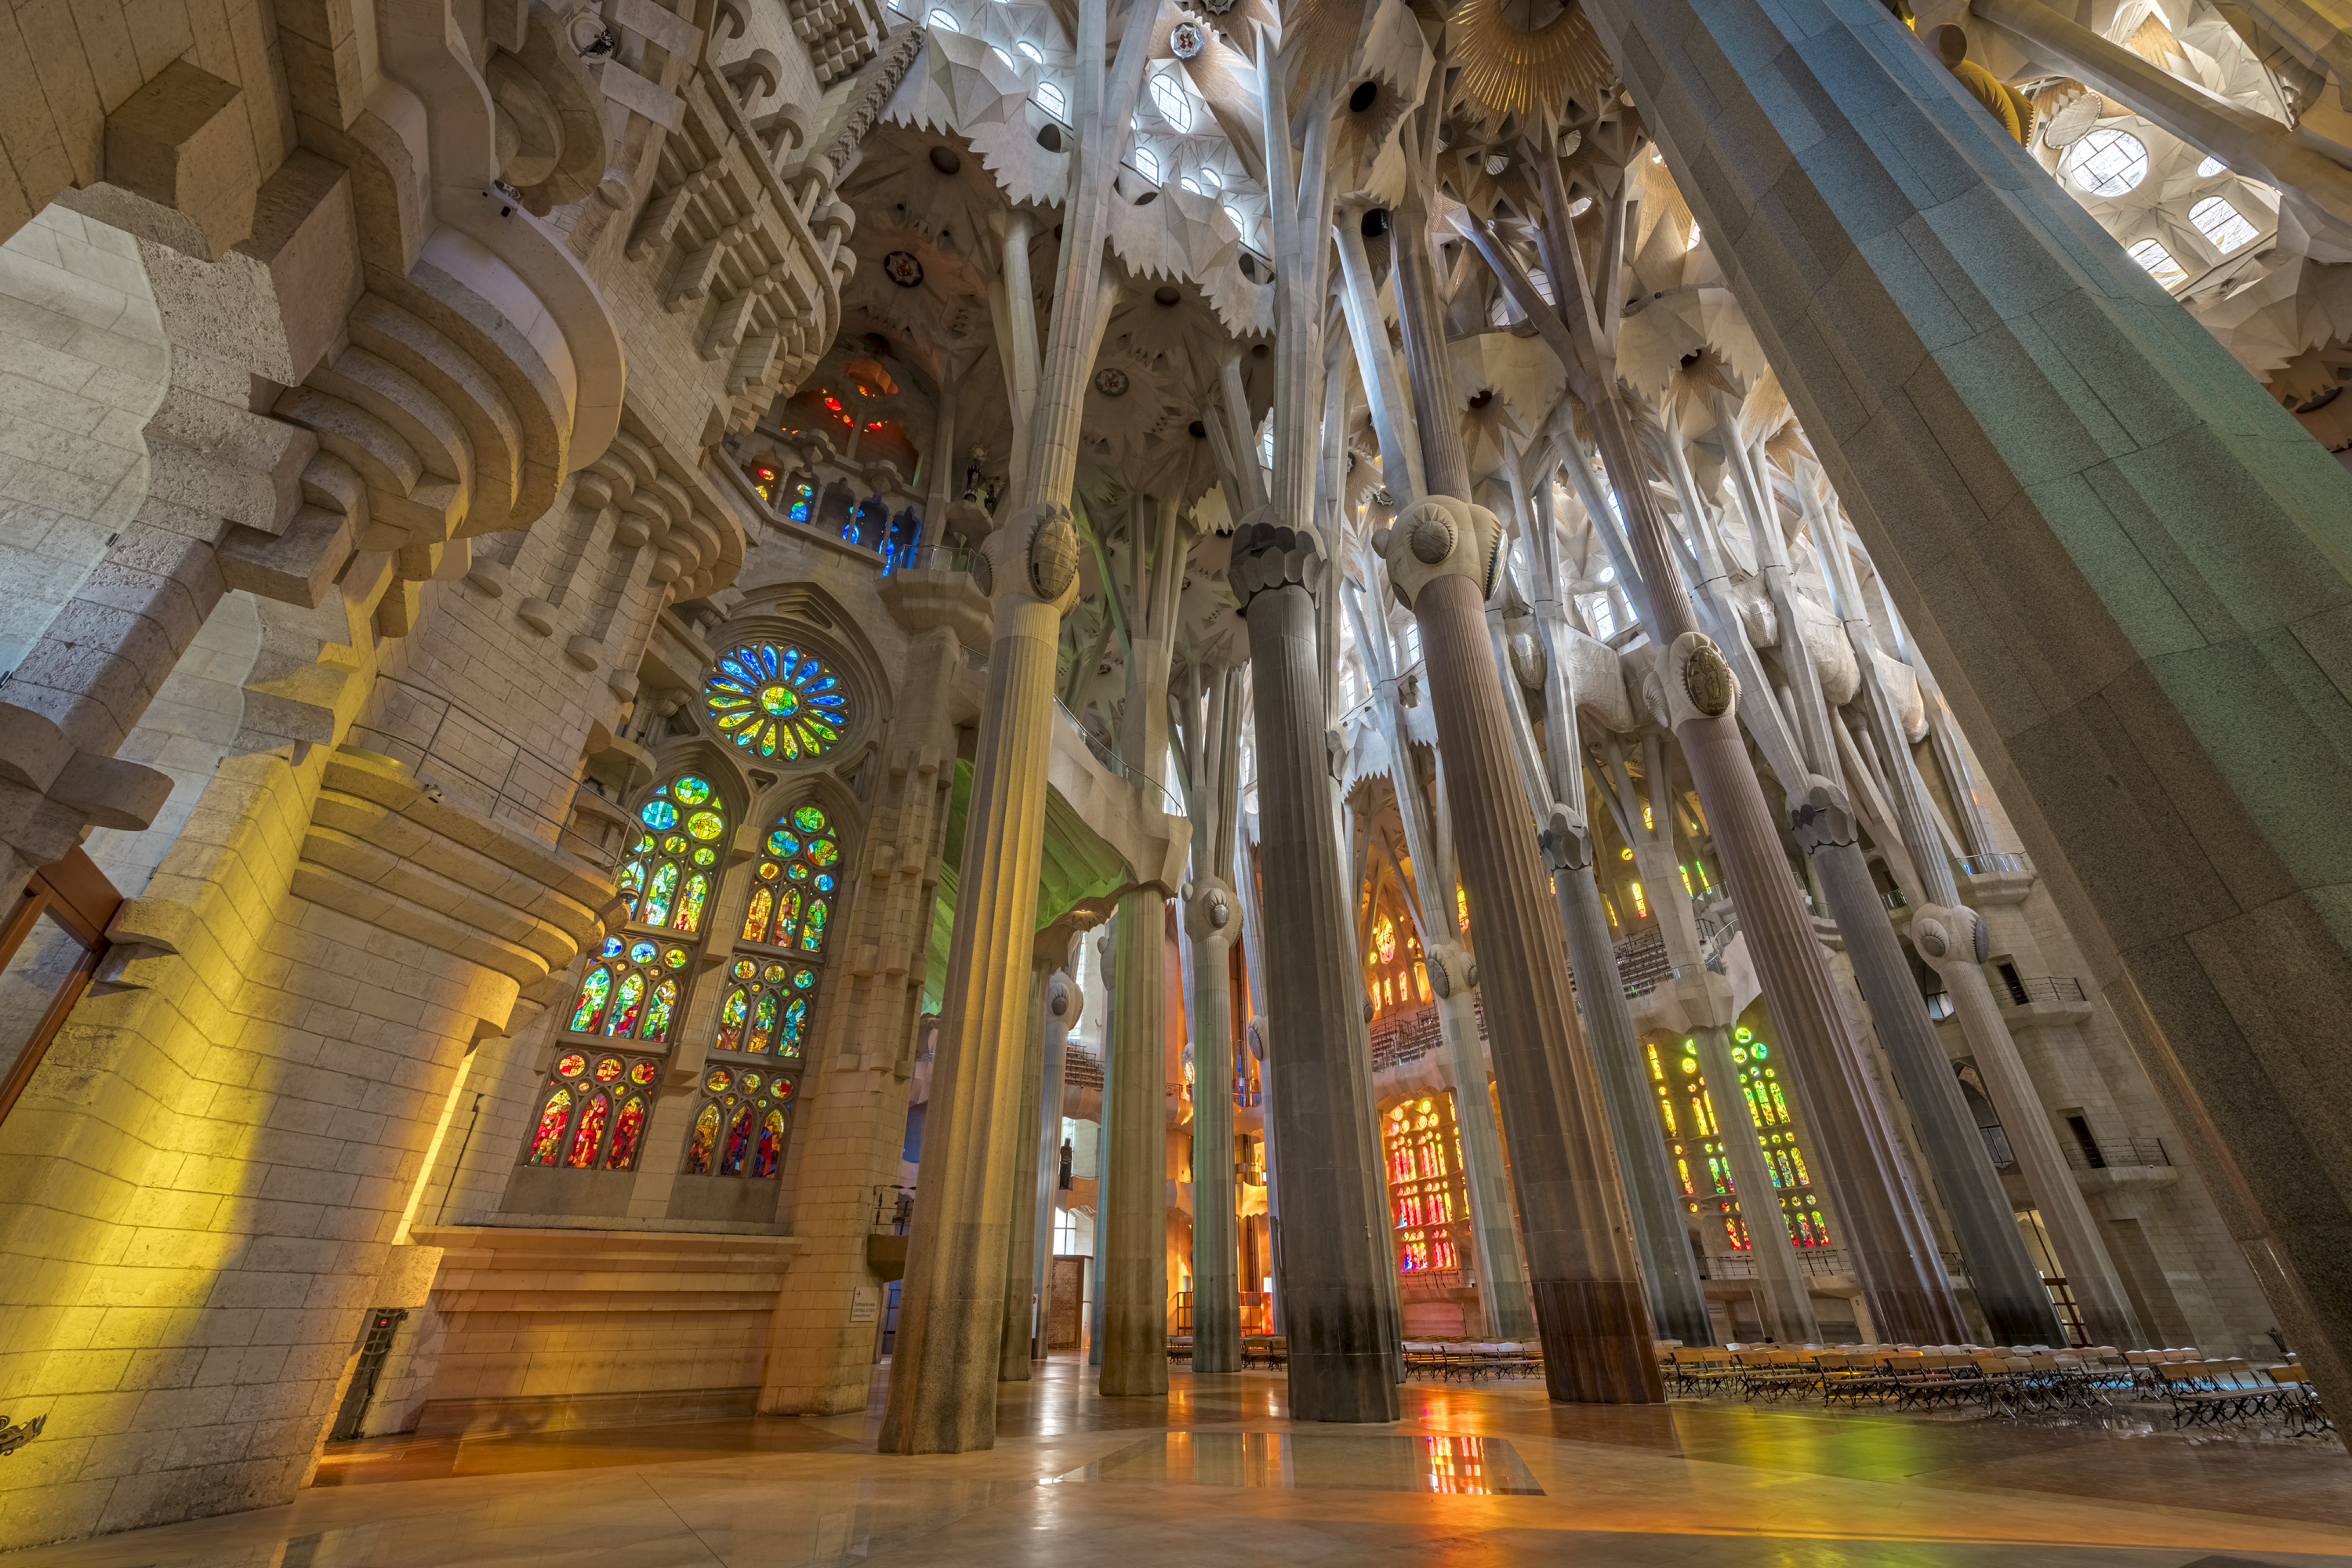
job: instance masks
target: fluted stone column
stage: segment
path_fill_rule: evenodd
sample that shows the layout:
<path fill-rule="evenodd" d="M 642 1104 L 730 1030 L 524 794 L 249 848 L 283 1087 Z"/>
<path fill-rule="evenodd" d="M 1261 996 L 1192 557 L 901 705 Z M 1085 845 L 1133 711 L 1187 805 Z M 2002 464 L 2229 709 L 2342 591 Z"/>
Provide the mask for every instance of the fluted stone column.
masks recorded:
<path fill-rule="evenodd" d="M 1411 600 L 1421 629 L 1432 709 L 1449 768 L 1447 795 L 1458 861 L 1479 945 L 1481 983 L 1549 1392 L 1557 1401 L 1651 1402 L 1664 1398 L 1653 1349 L 1653 1328 L 1615 1167 L 1596 1069 L 1576 1016 L 1565 961 L 1566 943 L 1520 791 L 1499 676 L 1487 644 L 1483 588 L 1500 545 L 1501 525 L 1492 513 L 1449 496 L 1429 496 L 1401 515 L 1385 549 L 1392 580 Z"/>
<path fill-rule="evenodd" d="M 2008 142 L 1901 25 L 1875 7 L 1836 0 L 1595 0 L 1590 8 L 1667 154 L 1829 470 L 2116 1012 L 2176 1117 L 2293 1343 L 2330 1400 L 2352 1400 L 2352 1203 L 2312 1173 L 2334 1168 L 2352 1096 L 2326 1034 L 2306 1025 L 2352 1007 L 2352 951 L 2338 916 L 2352 809 L 2347 664 L 2331 632 L 2352 596 L 2344 548 L 2352 495 L 2341 468 L 2013 142 Z M 2204 853 L 2151 854 L 2194 841 Z"/>
<path fill-rule="evenodd" d="M 1490 228 L 1472 224 L 1460 230 L 1481 251 L 1507 293 L 1561 359 L 1585 413 L 1624 517 L 1629 569 L 1653 642 L 1669 656 L 1658 695 L 1665 703 L 1711 823 L 1766 999 L 1784 1039 L 1792 1083 L 1823 1097 L 1812 1110 L 1818 1165 L 1846 1221 L 1844 1241 L 1874 1319 L 1886 1338 L 1941 1341 L 1959 1333 L 1959 1313 L 1925 1218 L 1905 1179 L 1891 1127 L 1875 1099 L 1863 1051 L 1841 1012 L 1827 965 L 1780 851 L 1779 834 L 1736 726 L 1720 722 L 1731 710 L 1732 684 L 1721 647 L 1701 633 L 1680 573 L 1681 545 L 1671 543 L 1612 376 L 1593 385 L 1590 356 L 1576 345 L 1601 335 L 1578 247 L 1570 243 L 1554 258 L 1574 285 L 1572 308 L 1583 320 L 1575 331 L 1533 288 L 1523 267 L 1501 248 Z M 1569 463 L 1589 513 L 1616 555 L 1612 509 L 1597 493 L 1580 451 Z M 1694 707 L 1685 689 L 1691 659 L 1702 650 L 1711 663 L 1706 709 Z M 1567 220 L 1557 169 L 1541 163 L 1547 210 L 1560 214 L 1546 233 L 1563 232 Z M 1759 685 L 1753 700 L 1767 705 L 1771 695 Z"/>
<path fill-rule="evenodd" d="M 1450 856 L 1440 848 L 1403 728 L 1398 673 L 1385 625 L 1372 620 L 1351 583 L 1348 603 L 1359 648 L 1364 653 L 1377 687 L 1377 713 L 1390 753 L 1391 780 L 1412 868 L 1412 891 L 1424 958 L 1454 1085 L 1454 1106 L 1487 1332 L 1496 1339 L 1526 1339 L 1538 1331 L 1488 1088 L 1489 1068 L 1477 1026 L 1471 954 L 1463 944 L 1453 894 L 1456 873 Z M 1381 575 L 1365 563 L 1377 590 Z"/>
<path fill-rule="evenodd" d="M 1097 1232 L 1103 1260 L 1104 1329 L 1099 1391 L 1106 1395 L 1154 1395 L 1166 1394 L 1166 1110 L 1165 896 L 1154 888 L 1143 888 L 1120 898 L 1114 938 L 1118 986 L 1113 997 L 1106 1059 L 1117 1065 L 1106 1079 L 1103 1146 L 1108 1180 Z"/>
<path fill-rule="evenodd" d="M 1329 801 L 1313 590 L 1323 586 L 1328 565 L 1312 533 L 1278 525 L 1262 511 L 1235 534 L 1232 579 L 1248 626 L 1253 668 L 1267 1011 L 1271 1026 L 1266 1065 L 1281 1219 L 1277 1260 L 1284 1331 L 1289 1342 L 1289 1404 L 1295 1420 L 1392 1422 L 1401 1410 L 1391 1360 L 1400 1331 L 1386 1279 L 1394 1271 L 1371 1095 L 1370 1043 L 1359 998 L 1349 904 Z"/>
<path fill-rule="evenodd" d="M 1033 1288 L 1037 1241 L 1034 1214 L 1040 1150 L 1038 1129 L 1043 1112 L 1043 1048 L 1052 973 L 1052 959 L 1042 956 L 1033 963 L 1026 1044 L 1022 1073 L 1023 1093 L 1017 1136 L 1006 1152 L 1014 1167 L 1007 1186 L 1008 1228 L 1003 1311 L 1000 1345 L 999 1382 L 1030 1380 L 1030 1351 L 1035 1299 Z"/>
<path fill-rule="evenodd" d="M 1034 1257 L 1032 1264 L 1031 1290 L 1040 1308 L 1030 1351 L 1034 1360 L 1045 1354 L 1044 1312 L 1050 1283 L 1055 1200 L 1058 1186 L 1062 1114 L 1067 1037 L 1078 1022 L 1085 999 L 1066 968 L 1057 968 L 1048 982 L 1045 1019 L 1041 1035 L 1041 1076 L 1036 1179 L 1034 1201 Z"/>
<path fill-rule="evenodd" d="M 879 1445 L 886 1453 L 959 1452 L 992 1446 L 1014 1168 L 1006 1152 L 1017 1136 L 1026 1074 L 1030 964 L 1040 879 L 1060 619 L 1076 595 L 1076 536 L 1066 508 L 1031 506 L 989 537 L 983 549 L 996 589 L 994 636 L 970 797 L 957 913 L 944 986 L 945 999 L 897 1345 Z"/>
<path fill-rule="evenodd" d="M 1860 672 L 1860 700 L 1883 763 L 1883 785 L 1918 885 L 1909 928 L 1914 948 L 1946 984 L 1955 1014 L 2034 1201 L 2092 1344 L 2126 1345 L 2145 1342 L 2137 1315 L 1992 994 L 1980 960 L 1982 917 L 1960 905 L 1956 882 L 1926 789 L 1877 662 L 1876 640 L 1833 508 L 1801 474 L 1800 493 Z"/>
<path fill-rule="evenodd" d="M 1812 775 L 1804 787 L 1787 780 L 1795 836 L 1811 861 L 1909 1114 L 1921 1158 L 1938 1193 L 1993 1339 L 2003 1343 L 2061 1343 L 2065 1334 L 2027 1249 L 1999 1174 L 1969 1112 L 1862 849 L 1833 737 L 1833 722 L 1803 626 L 1776 504 L 1766 487 L 1760 450 L 1743 450 L 1728 395 L 1718 390 L 1714 411 L 1780 632 L 1782 662 L 1795 722 Z"/>
<path fill-rule="evenodd" d="M 1197 1373 L 1238 1372 L 1240 1352 L 1234 1180 L 1234 1084 L 1235 1076 L 1229 956 L 1236 910 L 1230 889 L 1220 880 L 1196 879 L 1184 903 L 1186 935 L 1192 945 L 1194 1081 L 1192 1165 L 1192 1371 Z"/>
<path fill-rule="evenodd" d="M 1643 1070 L 1646 1060 L 1619 973 L 1597 883 L 1582 788 L 1583 763 L 1567 646 L 1570 634 L 1560 595 L 1560 570 L 1549 481 L 1529 497 L 1514 467 L 1514 499 L 1528 531 L 1535 590 L 1532 617 L 1544 664 L 1545 797 L 1535 804 L 1574 976 L 1578 976 L 1580 1012 L 1589 1032 L 1653 1315 L 1661 1336 L 1693 1345 L 1713 1343 L 1715 1333 L 1664 1143 L 1657 1134 L 1654 1096 Z"/>

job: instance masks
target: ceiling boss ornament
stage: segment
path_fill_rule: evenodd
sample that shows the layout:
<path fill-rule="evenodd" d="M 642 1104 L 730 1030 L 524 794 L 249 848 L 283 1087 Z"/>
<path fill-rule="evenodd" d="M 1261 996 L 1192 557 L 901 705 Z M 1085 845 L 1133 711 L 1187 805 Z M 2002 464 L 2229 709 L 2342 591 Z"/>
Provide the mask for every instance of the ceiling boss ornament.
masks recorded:
<path fill-rule="evenodd" d="M 1177 24 L 1171 31 L 1170 39 L 1171 50 L 1179 59 L 1191 59 L 1198 57 L 1205 46 L 1205 36 L 1199 25 L 1187 21 Z"/>

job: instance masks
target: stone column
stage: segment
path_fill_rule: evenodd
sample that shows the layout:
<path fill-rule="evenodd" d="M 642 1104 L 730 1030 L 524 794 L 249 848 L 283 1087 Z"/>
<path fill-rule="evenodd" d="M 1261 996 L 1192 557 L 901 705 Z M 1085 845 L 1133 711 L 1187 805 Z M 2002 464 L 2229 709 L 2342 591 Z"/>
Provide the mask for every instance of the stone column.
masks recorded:
<path fill-rule="evenodd" d="M 1045 1355 L 1044 1314 L 1050 1281 L 1055 1199 L 1058 1186 L 1065 1068 L 1068 1033 L 1076 1026 L 1083 1005 L 1083 994 L 1073 983 L 1066 968 L 1057 968 L 1049 981 L 1045 1019 L 1041 1034 L 1042 1061 L 1037 1175 L 1034 1202 L 1034 1232 L 1036 1239 L 1030 1289 L 1040 1308 L 1032 1340 L 1031 1359 L 1040 1359 Z"/>
<path fill-rule="evenodd" d="M 1196 1373 L 1237 1372 L 1240 1352 L 1234 1181 L 1234 1084 L 1236 1068 L 1233 1044 L 1229 955 L 1235 911 L 1230 891 L 1220 880 L 1196 880 L 1184 904 L 1186 934 L 1193 948 L 1194 1080 L 1192 1144 L 1192 1370 Z"/>
<path fill-rule="evenodd" d="M 1623 407 L 1615 395 L 1589 385 L 1580 397 L 1624 517 L 1630 570 L 1654 646 L 1665 653 L 1654 697 L 1667 709 L 1713 828 L 1761 985 L 1784 1041 L 1792 1082 L 1822 1097 L 1814 1107 L 1816 1158 L 1833 1202 L 1845 1215 L 1846 1244 L 1875 1321 L 1887 1338 L 1941 1341 L 1959 1332 L 1959 1314 L 1924 1219 L 1903 1178 L 1890 1128 L 1875 1099 L 1862 1050 L 1842 1014 L 1822 952 L 1781 852 L 1779 833 L 1730 714 L 1736 688 L 1722 648 L 1700 631 L 1680 569 Z M 1486 227 L 1472 224 L 1460 230 L 1485 256 L 1507 291 L 1576 378 L 1591 376 L 1569 328 Z M 1592 337 L 1594 302 L 1576 247 L 1563 247 L 1584 336 Z M 1591 479 L 1580 453 L 1570 466 L 1589 511 L 1616 555 L 1611 509 L 1587 488 Z M 1566 214 L 1555 168 L 1546 175 L 1547 207 Z M 1771 701 L 1759 682 L 1758 704 Z"/>
<path fill-rule="evenodd" d="M 1099 1390 L 1106 1395 L 1157 1395 L 1166 1394 L 1166 1214 L 1167 1210 L 1165 927 L 1167 900 L 1156 888 L 1129 891 L 1119 901 L 1114 938 L 1117 981 L 1108 1033 L 1103 1141 L 1107 1194 L 1098 1204 L 1097 1246 L 1103 1259 L 1104 1326 Z"/>
<path fill-rule="evenodd" d="M 1013 1168 L 1006 1191 L 1008 1234 L 1003 1324 L 1000 1343 L 999 1382 L 1030 1380 L 1030 1349 L 1035 1297 L 1033 1289 L 1037 1238 L 1034 1217 L 1040 1152 L 1038 1130 L 1043 1110 L 1043 1037 L 1049 1018 L 1046 1010 L 1052 970 L 1052 959 L 1040 956 L 1032 965 L 1030 1001 L 1018 1134 L 1007 1151 Z"/>
<path fill-rule="evenodd" d="M 2340 542 L 2352 500 L 2341 468 L 2033 163 L 1993 127 L 1901 25 L 1872 6 L 1799 0 L 1774 5 L 1595 0 L 1591 11 L 1665 150 L 1832 477 L 2114 1007 L 2189 1139 L 2281 1321 L 2330 1400 L 2352 1401 L 2352 1207 L 2334 1185 L 2315 1186 L 2352 1117 L 2352 1089 L 2306 1021 L 2352 1005 L 2352 953 L 2334 915 L 2352 808 L 2344 657 L 2319 633 L 2352 592 Z M 2217 848 L 2154 856 L 2147 846 L 2193 844 Z M 1912 171 L 1945 170 L 1930 195 Z"/>
<path fill-rule="evenodd" d="M 1523 1339 L 1536 1334 L 1536 1325 L 1488 1087 L 1489 1070 L 1475 1016 L 1472 957 L 1462 942 L 1453 895 L 1456 870 L 1432 827 L 1429 809 L 1404 732 L 1397 671 L 1385 625 L 1373 620 L 1351 583 L 1347 592 L 1355 635 L 1378 687 L 1377 713 L 1390 753 L 1391 780 L 1414 876 L 1409 890 L 1454 1085 L 1455 1115 L 1480 1273 L 1487 1334 L 1496 1339 Z M 1381 587 L 1381 576 L 1367 561 L 1367 577 Z"/>
<path fill-rule="evenodd" d="M 1813 532 L 1861 671 L 1861 700 L 1884 763 L 1884 784 L 1918 883 L 1909 930 L 1915 948 L 1945 982 L 1955 1014 L 2021 1166 L 2091 1342 L 2121 1346 L 2143 1342 L 2137 1314 L 1993 995 L 1979 961 L 1984 923 L 1974 910 L 1961 907 L 1951 865 L 1931 816 L 1934 812 L 1877 664 L 1876 641 L 1844 545 L 1842 527 L 1811 489 L 1801 485 Z M 1979 1300 L 1985 1300 L 1985 1282 L 1977 1279 Z"/>
<path fill-rule="evenodd" d="M 1832 733 L 1832 720 L 1809 645 L 1776 507 L 1759 468 L 1760 453 L 1742 450 L 1738 420 L 1726 394 L 1717 393 L 1714 410 L 1780 631 L 1780 653 L 1800 736 L 1813 775 L 1806 788 L 1789 787 L 1791 819 L 1842 937 L 1936 1189 L 1968 1268 L 1977 1300 L 1995 1341 L 2005 1343 L 2060 1343 L 2066 1337 L 2017 1226 L 2009 1198 L 1965 1102 L 1864 855 Z"/>
<path fill-rule="evenodd" d="M 1076 598 L 1077 535 L 1068 509 L 1087 384 L 1118 288 L 1102 275 L 1108 205 L 1123 127 L 1133 109 L 1158 15 L 1130 17 L 1112 65 L 1103 7 L 1080 7 L 1076 79 L 1080 142 L 1056 263 L 1054 313 L 1017 486 L 1004 521 L 982 545 L 979 560 L 996 597 L 987 689 L 983 700 L 922 1173 L 880 1450 L 898 1453 L 957 1452 L 993 1446 L 995 1373 L 1000 1360 L 1010 1165 L 1000 1154 L 1016 1130 L 1024 1054 L 1026 957 L 1034 940 L 1061 618 Z M 1014 329 L 1034 331 L 1030 297 L 1005 292 Z"/>
<path fill-rule="evenodd" d="M 1406 510 L 1391 531 L 1386 550 L 1391 577 L 1412 602 L 1422 634 L 1432 707 L 1449 772 L 1447 795 L 1463 880 L 1472 908 L 1490 1036 L 1549 1392 L 1556 1401 L 1654 1402 L 1663 1399 L 1636 1251 L 1622 1221 L 1624 1197 L 1612 1164 L 1600 1085 L 1575 1014 L 1565 962 L 1565 942 L 1522 800 L 1512 787 L 1516 764 L 1498 673 L 1486 640 L 1482 591 L 1499 557 L 1501 525 L 1492 513 L 1446 495 L 1431 495 Z M 1433 484 L 1444 481 L 1444 464 L 1432 462 Z"/>
<path fill-rule="evenodd" d="M 1513 464 L 1514 496 L 1528 528 L 1535 590 L 1533 620 L 1544 664 L 1546 797 L 1536 804 L 1573 973 L 1578 977 L 1581 1017 L 1589 1030 L 1654 1317 L 1661 1336 L 1694 1345 L 1714 1342 L 1714 1331 L 1664 1144 L 1657 1133 L 1653 1096 L 1643 1068 L 1645 1057 L 1622 984 L 1597 883 L 1582 789 L 1583 765 L 1568 646 L 1571 635 L 1560 595 L 1560 574 L 1548 473 L 1530 499 Z"/>
<path fill-rule="evenodd" d="M 1269 1178 L 1279 1185 L 1278 1274 L 1283 1326 L 1289 1341 L 1288 1396 L 1294 1420 L 1393 1422 L 1401 1409 L 1390 1363 L 1399 1328 L 1382 1271 L 1393 1272 L 1370 1089 L 1370 1045 L 1358 994 L 1348 897 L 1329 803 L 1313 595 L 1328 566 L 1312 532 L 1281 526 L 1262 511 L 1234 537 L 1233 581 L 1248 626 L 1253 663 L 1267 1007 L 1270 1151 L 1280 1157 Z"/>
<path fill-rule="evenodd" d="M 1193 823 L 1193 876 L 1183 902 L 1184 932 L 1191 956 L 1195 1081 L 1192 1144 L 1192 1371 L 1197 1373 L 1240 1371 L 1234 1090 L 1236 1071 L 1230 955 L 1242 910 L 1234 887 L 1243 670 L 1226 664 L 1222 647 L 1212 654 L 1195 650 L 1189 681 L 1205 673 L 1205 713 L 1198 685 L 1187 689 L 1184 717 L 1188 813 Z"/>
<path fill-rule="evenodd" d="M 1016 1137 L 1027 1072 L 1028 972 L 1040 879 L 1060 618 L 1076 595 L 1077 539 L 1066 508 L 1031 506 L 987 540 L 982 554 L 997 590 L 989 679 L 979 732 L 942 1018 L 898 1332 L 879 1447 L 887 1453 L 959 1452 L 992 1446 L 1013 1167 L 1003 1152 Z"/>

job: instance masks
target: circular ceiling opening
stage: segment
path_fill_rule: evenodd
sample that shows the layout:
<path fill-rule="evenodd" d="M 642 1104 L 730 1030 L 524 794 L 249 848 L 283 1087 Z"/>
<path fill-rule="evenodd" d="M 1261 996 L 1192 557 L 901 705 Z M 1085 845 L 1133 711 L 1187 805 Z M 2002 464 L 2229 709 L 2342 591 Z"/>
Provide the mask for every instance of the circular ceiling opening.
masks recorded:
<path fill-rule="evenodd" d="M 1386 208 L 1373 208 L 1363 215 L 1360 224 L 1360 232 L 1365 239 L 1372 239 L 1380 237 L 1387 233 L 1390 227 L 1390 214 Z"/>
<path fill-rule="evenodd" d="M 1153 297 L 1156 303 L 1160 306 L 1171 308 L 1179 304 L 1181 299 L 1181 291 L 1173 285 L 1162 285 L 1155 289 Z"/>
<path fill-rule="evenodd" d="M 1352 112 L 1361 113 L 1370 109 L 1378 99 L 1379 93 L 1377 83 L 1370 79 L 1359 84 L 1350 94 L 1348 106 Z"/>
<path fill-rule="evenodd" d="M 961 155 L 952 149 L 943 145 L 935 145 L 929 150 L 929 157 L 931 164 L 940 174 L 950 175 L 959 174 L 961 164 Z"/>

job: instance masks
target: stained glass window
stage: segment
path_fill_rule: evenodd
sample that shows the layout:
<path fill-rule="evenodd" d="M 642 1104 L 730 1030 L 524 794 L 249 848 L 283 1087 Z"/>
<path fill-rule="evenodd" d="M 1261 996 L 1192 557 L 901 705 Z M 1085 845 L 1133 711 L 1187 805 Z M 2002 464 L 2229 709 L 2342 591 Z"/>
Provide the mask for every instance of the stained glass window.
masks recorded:
<path fill-rule="evenodd" d="M 790 488 L 786 515 L 792 521 L 806 523 L 809 520 L 816 494 L 814 484 L 804 479 L 793 482 Z"/>
<path fill-rule="evenodd" d="M 1388 1109 L 1381 1118 L 1399 1270 L 1402 1273 L 1459 1270 L 1461 1264 L 1460 1231 L 1468 1221 L 1466 1185 L 1451 1091 L 1406 1100 Z"/>
<path fill-rule="evenodd" d="M 850 712 L 847 694 L 838 677 L 817 657 L 796 648 L 762 642 L 744 645 L 722 656 L 706 680 L 706 702 L 720 733 L 738 746 L 756 755 L 794 761 L 819 756 L 837 743 L 846 728 Z"/>
<path fill-rule="evenodd" d="M 629 923 L 693 935 L 698 933 L 712 892 L 728 826 L 724 808 L 708 780 L 687 773 L 661 787 L 638 811 L 641 831 L 617 879 L 617 888 L 627 901 Z"/>
<path fill-rule="evenodd" d="M 763 501 L 772 506 L 782 482 L 782 470 L 771 459 L 761 459 L 744 466 L 744 472 Z"/>
<path fill-rule="evenodd" d="M 1664 1058 L 1654 1041 L 1645 1047 L 1661 1120 L 1688 1213 L 1713 1215 L 1722 1222 L 1728 1247 L 1744 1251 L 1750 1244 L 1712 1091 L 1699 1069 L 1695 1040 L 1685 1040 L 1682 1050 Z M 1800 1247 L 1828 1247 L 1831 1237 L 1779 1077 L 1772 1047 L 1744 1025 L 1733 1030 L 1732 1058 L 1790 1239 Z M 1731 1135 L 1744 1135 L 1746 1128 L 1736 1121 Z"/>
<path fill-rule="evenodd" d="M 790 809 L 778 818 L 762 843 L 733 957 L 720 980 L 725 988 L 710 1045 L 720 1054 L 705 1080 L 704 1090 L 723 1111 L 716 1118 L 699 1165 L 689 1149 L 688 1173 L 772 1177 L 781 1170 L 797 1073 L 809 1046 L 829 925 L 841 890 L 844 858 L 840 837 L 826 811 L 812 803 Z"/>
<path fill-rule="evenodd" d="M 678 942 L 624 933 L 607 938 L 591 961 L 575 994 L 575 1003 L 564 1027 L 571 1033 L 667 1045 L 677 1019 L 684 973 L 691 956 L 689 948 Z"/>
<path fill-rule="evenodd" d="M 525 1164 L 585 1170 L 634 1170 L 649 1115 L 649 1091 L 661 1070 L 655 1059 L 597 1054 L 590 1050 L 568 1049 L 562 1051 L 541 1091 L 541 1109 L 524 1154 Z"/>

